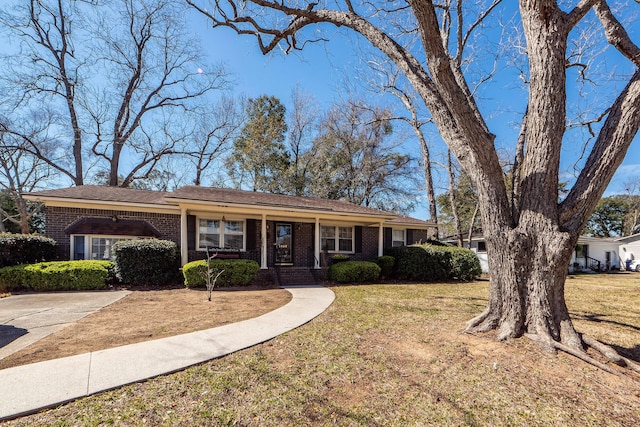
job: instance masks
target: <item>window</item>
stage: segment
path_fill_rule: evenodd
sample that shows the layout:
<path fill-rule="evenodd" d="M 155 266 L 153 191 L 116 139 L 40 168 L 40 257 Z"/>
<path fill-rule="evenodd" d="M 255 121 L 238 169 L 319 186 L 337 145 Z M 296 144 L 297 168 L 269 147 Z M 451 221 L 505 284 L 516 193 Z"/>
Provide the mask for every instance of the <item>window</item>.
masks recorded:
<path fill-rule="evenodd" d="M 477 251 L 480 252 L 486 252 L 486 242 L 482 241 L 478 241 L 477 244 Z"/>
<path fill-rule="evenodd" d="M 85 236 L 80 235 L 78 236 L 73 236 L 72 239 L 73 256 L 72 257 L 73 260 L 85 260 Z"/>
<path fill-rule="evenodd" d="M 114 255 L 112 248 L 117 241 L 126 240 L 133 240 L 139 238 L 134 236 L 115 236 L 93 235 L 71 235 L 71 255 L 73 260 L 112 260 Z"/>
<path fill-rule="evenodd" d="M 321 226 L 321 249 L 324 251 L 336 251 L 335 240 L 335 227 Z"/>
<path fill-rule="evenodd" d="M 90 259 L 97 260 L 108 260 L 112 259 L 114 255 L 112 250 L 113 244 L 119 241 L 124 240 L 131 240 L 126 238 L 97 237 L 91 237 L 91 255 Z"/>
<path fill-rule="evenodd" d="M 334 252 L 347 252 L 351 253 L 354 252 L 354 227 L 334 226 L 321 226 L 320 234 L 321 240 L 321 248 L 323 251 Z"/>
<path fill-rule="evenodd" d="M 576 247 L 576 254 L 575 258 L 587 258 L 588 256 L 588 245 L 584 244 L 578 244 Z"/>
<path fill-rule="evenodd" d="M 392 247 L 399 247 L 404 246 L 406 241 L 405 238 L 405 230 L 401 229 L 393 229 L 392 232 Z"/>
<path fill-rule="evenodd" d="M 245 246 L 245 225 L 244 221 L 234 220 L 224 220 L 200 218 L 198 224 L 198 250 L 205 250 L 208 248 L 230 250 L 244 250 Z"/>

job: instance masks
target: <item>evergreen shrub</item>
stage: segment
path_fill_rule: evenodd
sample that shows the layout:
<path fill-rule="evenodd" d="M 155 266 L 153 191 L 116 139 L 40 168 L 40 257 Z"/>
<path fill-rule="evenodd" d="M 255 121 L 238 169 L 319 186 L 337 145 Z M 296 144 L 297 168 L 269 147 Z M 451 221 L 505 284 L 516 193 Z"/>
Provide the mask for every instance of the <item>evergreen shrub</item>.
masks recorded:
<path fill-rule="evenodd" d="M 113 247 L 115 270 L 117 278 L 123 283 L 131 285 L 167 285 L 180 283 L 180 256 L 178 248 L 175 242 L 166 240 L 150 239 L 142 239 L 140 240 L 124 240 L 116 242 Z"/>
<path fill-rule="evenodd" d="M 40 262 L 53 260 L 55 257 L 55 250 L 56 244 L 55 240 L 40 235 L 22 234 L 0 233 L 0 267 Z"/>
<path fill-rule="evenodd" d="M 480 276 L 482 272 L 480 262 L 476 254 L 471 249 L 451 246 L 451 247 L 442 248 L 451 254 L 451 265 L 450 278 L 454 278 L 460 280 L 473 280 Z"/>
<path fill-rule="evenodd" d="M 363 282 L 372 282 L 378 280 L 382 269 L 374 262 L 364 261 L 346 261 L 341 263 L 333 264 L 328 270 L 329 279 L 340 283 Z"/>
<path fill-rule="evenodd" d="M 395 264 L 395 257 L 386 255 L 376 258 L 375 262 L 381 269 L 381 277 L 391 277 L 393 273 L 393 268 Z"/>
<path fill-rule="evenodd" d="M 400 279 L 405 280 L 435 282 L 450 279 L 470 280 L 480 275 L 481 271 L 479 260 L 474 252 L 468 249 L 455 247 L 448 245 L 421 244 L 388 249 L 385 254 L 395 256 L 394 276 Z"/>
<path fill-rule="evenodd" d="M 19 265 L 0 268 L 0 292 L 19 291 L 65 291 L 106 289 L 113 278 L 113 264 L 109 261 L 102 261 L 85 260 L 81 261 L 58 261 Z"/>
<path fill-rule="evenodd" d="M 216 282 L 216 287 L 245 286 L 249 285 L 257 276 L 259 268 L 259 264 L 253 260 L 233 259 L 226 260 L 213 258 L 210 262 L 211 270 L 216 273 L 222 270 L 224 270 Z M 184 278 L 184 283 L 186 287 L 191 288 L 202 287 L 206 286 L 207 264 L 207 260 L 199 260 L 185 264 L 182 270 Z"/>
<path fill-rule="evenodd" d="M 451 255 L 440 246 L 428 245 L 415 245 L 392 248 L 386 251 L 388 255 L 394 256 L 396 260 L 394 267 L 394 276 L 399 279 L 405 280 L 435 282 L 448 279 L 451 268 Z"/>

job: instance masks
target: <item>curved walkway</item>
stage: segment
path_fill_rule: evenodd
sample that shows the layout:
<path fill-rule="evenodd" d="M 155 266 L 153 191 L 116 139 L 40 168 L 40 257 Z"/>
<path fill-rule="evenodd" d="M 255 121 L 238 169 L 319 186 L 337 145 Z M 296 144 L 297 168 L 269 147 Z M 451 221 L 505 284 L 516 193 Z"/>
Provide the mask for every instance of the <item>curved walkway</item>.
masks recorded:
<path fill-rule="evenodd" d="M 303 325 L 325 311 L 336 297 L 331 290 L 321 286 L 285 287 L 292 295 L 292 300 L 286 305 L 259 317 L 206 330 L 73 356 L 0 370 L 0 420 L 13 418 L 93 394 L 180 370 L 193 365 L 208 361 L 263 342 Z"/>

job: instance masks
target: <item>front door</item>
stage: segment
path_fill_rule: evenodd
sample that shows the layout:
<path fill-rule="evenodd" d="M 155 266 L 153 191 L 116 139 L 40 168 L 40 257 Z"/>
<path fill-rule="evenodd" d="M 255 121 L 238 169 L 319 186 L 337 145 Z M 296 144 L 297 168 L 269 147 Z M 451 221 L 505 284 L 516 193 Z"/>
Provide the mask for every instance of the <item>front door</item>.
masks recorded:
<path fill-rule="evenodd" d="M 276 226 L 276 240 L 275 244 L 276 248 L 276 263 L 281 265 L 284 264 L 292 264 L 293 260 L 292 255 L 292 223 L 278 223 Z"/>

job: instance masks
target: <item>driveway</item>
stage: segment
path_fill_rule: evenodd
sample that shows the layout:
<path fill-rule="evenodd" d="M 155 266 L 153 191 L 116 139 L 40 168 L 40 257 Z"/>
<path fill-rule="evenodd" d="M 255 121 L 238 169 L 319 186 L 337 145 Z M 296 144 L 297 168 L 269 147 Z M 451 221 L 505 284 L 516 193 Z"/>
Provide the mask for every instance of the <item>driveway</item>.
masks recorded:
<path fill-rule="evenodd" d="M 90 292 L 68 292 L 23 294 L 0 298 L 0 359 L 4 358 L 102 308 L 117 301 L 127 295 L 129 291 L 94 291 Z"/>

